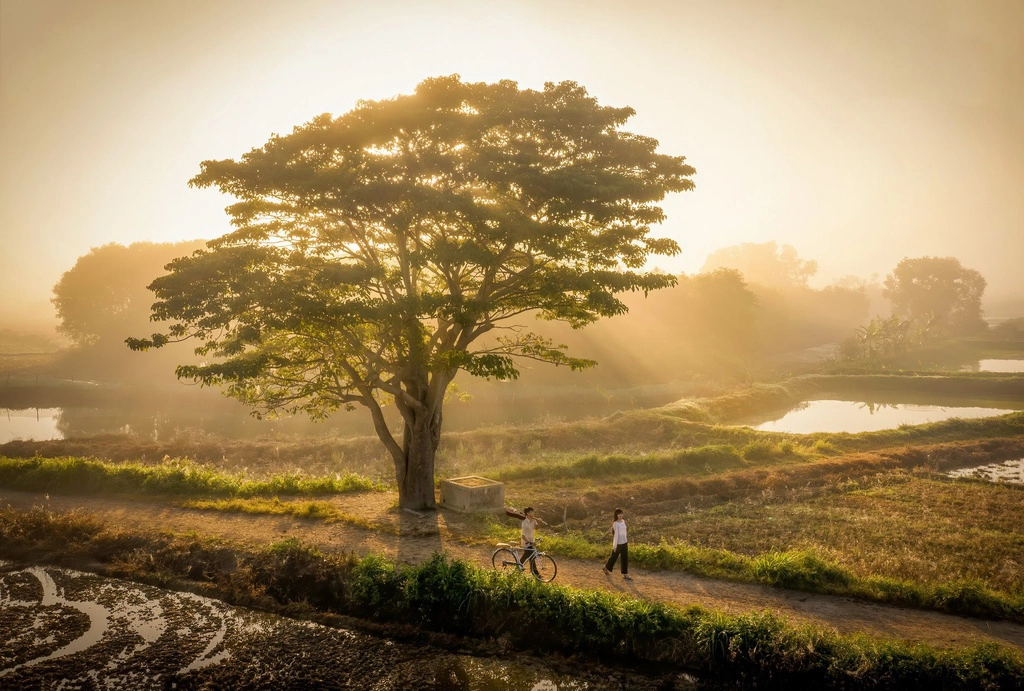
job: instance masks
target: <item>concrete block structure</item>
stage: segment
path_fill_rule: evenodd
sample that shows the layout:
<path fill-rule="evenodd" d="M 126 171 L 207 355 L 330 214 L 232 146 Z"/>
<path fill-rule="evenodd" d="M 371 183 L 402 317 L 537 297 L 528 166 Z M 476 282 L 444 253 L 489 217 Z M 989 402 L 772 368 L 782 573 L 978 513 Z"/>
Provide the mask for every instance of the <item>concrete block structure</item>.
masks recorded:
<path fill-rule="evenodd" d="M 441 502 L 441 507 L 463 512 L 501 511 L 504 507 L 505 496 L 503 483 L 477 476 L 467 476 L 440 481 Z"/>

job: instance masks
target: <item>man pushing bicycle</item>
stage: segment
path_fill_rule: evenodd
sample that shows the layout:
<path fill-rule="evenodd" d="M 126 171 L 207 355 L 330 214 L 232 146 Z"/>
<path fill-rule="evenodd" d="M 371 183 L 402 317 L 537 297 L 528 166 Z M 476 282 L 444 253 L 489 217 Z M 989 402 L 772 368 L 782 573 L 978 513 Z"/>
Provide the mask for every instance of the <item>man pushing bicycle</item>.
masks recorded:
<path fill-rule="evenodd" d="M 525 517 L 521 525 L 521 545 L 524 549 L 523 562 L 530 561 L 532 569 L 535 575 L 537 572 L 536 566 L 533 560 L 537 552 L 535 532 L 538 523 L 547 525 L 543 520 L 535 517 L 533 507 L 528 507 L 524 509 Z"/>

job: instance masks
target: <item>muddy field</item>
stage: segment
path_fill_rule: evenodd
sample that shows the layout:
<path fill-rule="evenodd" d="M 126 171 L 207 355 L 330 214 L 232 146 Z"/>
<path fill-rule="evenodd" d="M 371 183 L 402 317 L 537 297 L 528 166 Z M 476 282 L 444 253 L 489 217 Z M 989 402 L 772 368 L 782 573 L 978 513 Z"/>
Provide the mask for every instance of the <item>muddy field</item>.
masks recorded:
<path fill-rule="evenodd" d="M 494 689 L 532 690 L 698 688 L 695 680 L 685 675 L 648 675 L 634 670 L 604 669 L 594 663 L 519 655 L 482 656 L 465 651 L 450 651 L 232 607 L 208 598 L 52 567 L 19 567 L 6 563 L 0 571 L 0 688 L 107 689 L 223 688 Z"/>

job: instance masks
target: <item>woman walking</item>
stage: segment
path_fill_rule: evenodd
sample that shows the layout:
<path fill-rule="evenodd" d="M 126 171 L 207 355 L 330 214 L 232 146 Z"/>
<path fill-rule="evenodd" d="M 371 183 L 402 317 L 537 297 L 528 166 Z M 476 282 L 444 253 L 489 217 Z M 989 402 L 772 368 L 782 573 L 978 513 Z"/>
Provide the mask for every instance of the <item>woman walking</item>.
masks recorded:
<path fill-rule="evenodd" d="M 624 513 L 622 509 L 616 508 L 614 512 L 614 520 L 612 526 L 613 539 L 612 546 L 612 553 L 604 567 L 604 574 L 610 575 L 617 559 L 621 555 L 621 572 L 625 580 L 633 580 L 628 574 L 628 552 L 627 531 L 624 519 Z"/>

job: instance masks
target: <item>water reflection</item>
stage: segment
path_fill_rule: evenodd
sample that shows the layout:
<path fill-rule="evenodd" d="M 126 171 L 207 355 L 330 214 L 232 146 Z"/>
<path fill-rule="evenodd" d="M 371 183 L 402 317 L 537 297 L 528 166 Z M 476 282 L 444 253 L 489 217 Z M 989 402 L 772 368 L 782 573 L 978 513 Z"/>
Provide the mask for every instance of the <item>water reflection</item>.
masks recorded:
<path fill-rule="evenodd" d="M 312 436 L 330 435 L 343 437 L 375 435 L 371 419 L 364 411 L 340 412 L 325 421 L 314 422 L 303 416 L 288 416 L 275 419 L 257 419 L 241 404 L 209 391 L 186 396 L 153 396 L 126 403 L 113 403 L 100 406 L 74 405 L 20 409 L 0 408 L 0 443 L 18 439 L 44 440 L 93 436 L 101 434 L 129 434 L 156 441 L 167 440 L 176 434 L 194 430 L 234 439 L 297 435 Z M 537 396 L 496 395 L 492 394 L 478 395 L 466 401 L 452 400 L 445 404 L 445 431 L 461 431 L 489 425 L 560 421 L 607 415 L 620 410 L 664 404 L 678 397 L 679 392 L 671 387 L 648 387 L 610 392 L 563 387 Z M 396 412 L 392 424 L 399 424 Z"/>
<path fill-rule="evenodd" d="M 953 470 L 948 473 L 949 476 L 957 478 L 971 478 L 984 480 L 992 482 L 1003 482 L 1014 484 L 1024 485 L 1024 459 L 1018 459 Z"/>
<path fill-rule="evenodd" d="M 978 407 L 964 407 L 932 405 L 879 403 L 832 400 L 815 400 L 804 402 L 779 418 L 757 425 L 756 430 L 805 434 L 823 432 L 830 433 L 841 432 L 856 433 L 896 428 L 902 425 L 917 425 L 954 418 L 975 418 L 1002 415 L 1013 411 L 1009 409 Z"/>
<path fill-rule="evenodd" d="M 966 365 L 960 369 L 966 371 L 1005 373 L 1024 373 L 1024 359 L 981 359 L 977 363 Z"/>
<path fill-rule="evenodd" d="M 0 444 L 16 439 L 35 439 L 39 440 L 60 439 L 63 435 L 59 428 L 60 408 L 37 408 L 33 409 L 0 409 Z"/>

